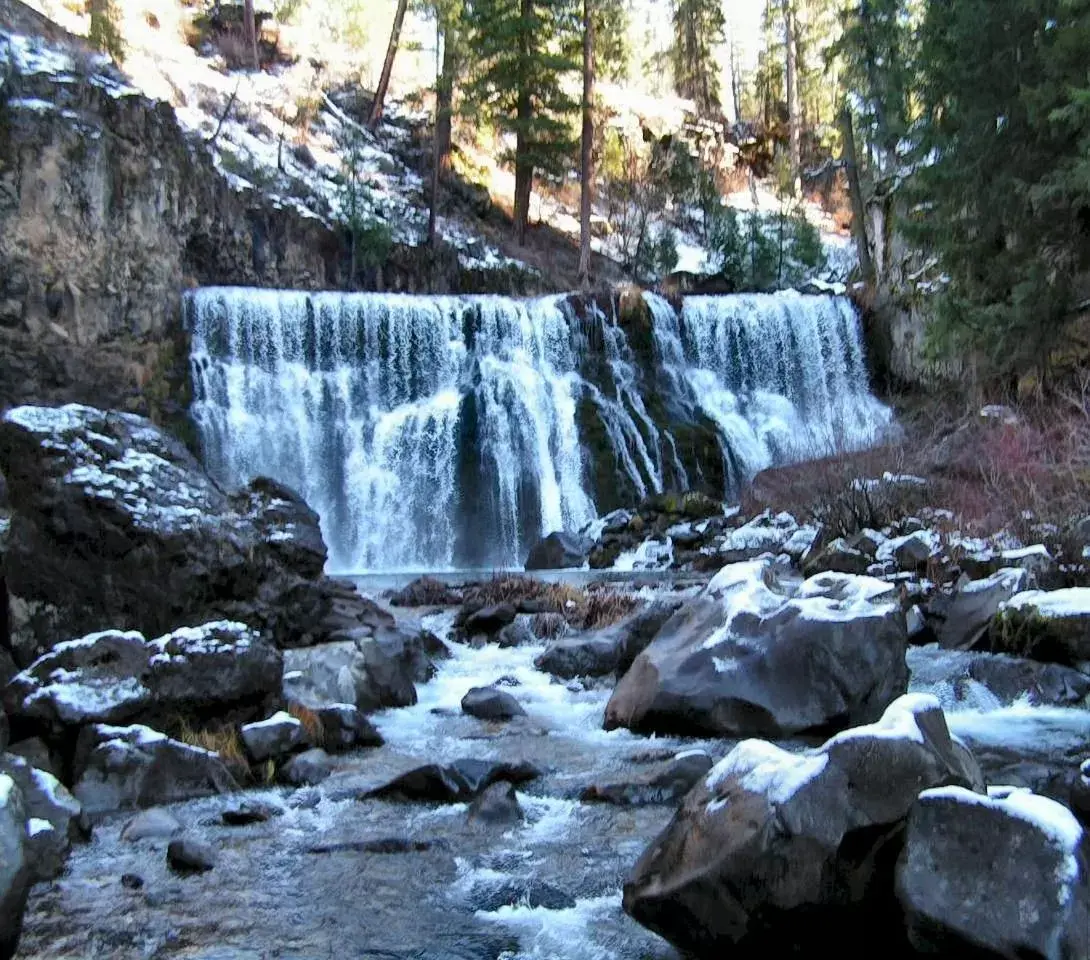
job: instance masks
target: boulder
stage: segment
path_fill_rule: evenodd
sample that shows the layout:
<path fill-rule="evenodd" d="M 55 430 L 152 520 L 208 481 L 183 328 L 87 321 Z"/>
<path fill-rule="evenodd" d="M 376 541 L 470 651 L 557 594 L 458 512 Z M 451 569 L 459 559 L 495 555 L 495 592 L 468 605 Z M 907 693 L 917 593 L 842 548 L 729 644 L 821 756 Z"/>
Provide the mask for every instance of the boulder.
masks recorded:
<path fill-rule="evenodd" d="M 1074 665 L 1090 661 L 1090 588 L 1069 588 L 1050 592 L 1036 590 L 1019 593 L 1001 605 L 995 626 L 990 635 L 993 648 L 1039 659 Z"/>
<path fill-rule="evenodd" d="M 606 708 L 605 729 L 624 727 L 640 732 L 779 737 L 871 721 L 907 687 L 905 620 L 893 585 L 871 578 L 825 573 L 799 584 L 780 579 L 771 561 L 755 561 L 723 568 L 697 597 L 685 604 L 670 618 L 618 684 Z"/>
<path fill-rule="evenodd" d="M 530 624 L 534 615 L 519 614 L 513 622 L 501 628 L 496 637 L 497 644 L 502 648 L 513 648 L 537 643 L 537 639 Z"/>
<path fill-rule="evenodd" d="M 904 849 L 897 868 L 896 889 L 905 914 L 910 943 L 923 954 L 1001 958 L 1030 957 L 1054 960 L 1090 956 L 1090 876 L 1083 829 L 1069 810 L 1050 800 L 1019 790 L 993 790 L 989 797 L 957 787 L 923 791 L 908 817 Z"/>
<path fill-rule="evenodd" d="M 939 553 L 940 548 L 935 534 L 928 530 L 923 529 L 884 541 L 877 549 L 875 557 L 879 562 L 894 561 L 900 571 L 915 572 L 924 567 L 931 558 Z"/>
<path fill-rule="evenodd" d="M 571 679 L 578 676 L 602 676 L 625 673 L 635 659 L 652 641 L 663 626 L 681 605 L 680 601 L 670 600 L 657 602 L 637 611 L 615 624 L 599 629 L 564 637 L 547 648 L 535 661 L 536 667 L 562 679 Z"/>
<path fill-rule="evenodd" d="M 7 752 L 27 760 L 31 766 L 51 774 L 59 780 L 62 769 L 62 766 L 53 755 L 45 742 L 40 737 L 30 737 L 8 745 Z"/>
<path fill-rule="evenodd" d="M 946 708 L 957 707 L 984 710 L 1010 705 L 1024 698 L 1035 706 L 1077 707 L 1090 695 L 1090 677 L 1069 667 L 1000 654 L 942 649 L 936 645 L 909 648 L 906 658 L 912 690 L 933 693 Z"/>
<path fill-rule="evenodd" d="M 301 721 L 284 711 L 280 711 L 265 720 L 240 726 L 239 734 L 251 758 L 259 763 L 269 759 L 278 760 L 292 752 L 305 741 L 305 735 Z"/>
<path fill-rule="evenodd" d="M 16 784 L 22 797 L 28 821 L 26 852 L 31 882 L 35 883 L 53 879 L 61 874 L 73 840 L 81 836 L 82 809 L 80 804 L 64 786 L 51 774 L 33 767 L 23 758 L 9 754 L 0 755 L 0 776 L 7 776 Z"/>
<path fill-rule="evenodd" d="M 456 606 L 462 603 L 462 593 L 431 577 L 424 576 L 413 581 L 403 588 L 390 596 L 390 604 L 394 606 L 409 607 L 438 606 Z"/>
<path fill-rule="evenodd" d="M 280 771 L 280 778 L 286 783 L 297 786 L 310 786 L 318 784 L 327 779 L 332 774 L 334 763 L 332 757 L 322 748 L 312 748 L 290 759 Z"/>
<path fill-rule="evenodd" d="M 1037 544 L 1029 547 L 1010 549 L 996 549 L 985 546 L 966 551 L 960 556 L 958 563 L 963 572 L 974 579 L 984 579 L 1005 568 L 1017 568 L 1025 570 L 1029 576 L 1031 585 L 1037 587 L 1047 587 L 1052 585 L 1057 576 L 1058 564 L 1044 545 Z"/>
<path fill-rule="evenodd" d="M 471 636 L 478 634 L 492 635 L 515 620 L 518 611 L 513 604 L 505 602 L 477 609 L 464 617 L 463 628 L 466 635 Z"/>
<path fill-rule="evenodd" d="M 373 638 L 384 640 L 401 638 L 405 632 L 395 615 L 368 597 L 361 595 L 352 580 L 327 577 L 317 580 L 301 580 L 281 595 L 280 600 L 284 613 L 272 625 L 277 645 L 285 649 L 311 646 L 322 643 Z"/>
<path fill-rule="evenodd" d="M 293 611 L 280 600 L 301 581 L 320 578 L 326 557 L 316 515 L 292 491 L 262 478 L 232 496 L 220 490 L 185 447 L 144 418 L 72 404 L 61 408 L 18 407 L 0 418 L 0 468 L 6 476 L 13 510 L 6 554 L 7 586 L 12 602 L 11 642 L 17 663 L 24 668 L 58 642 L 104 629 L 136 630 L 147 636 L 160 636 L 183 624 L 235 618 L 271 630 Z"/>
<path fill-rule="evenodd" d="M 141 812 L 129 820 L 122 829 L 120 836 L 121 840 L 129 842 L 137 842 L 147 839 L 170 839 L 182 832 L 183 826 L 171 812 L 162 808 L 153 808 Z"/>
<path fill-rule="evenodd" d="M 1085 760 L 1080 766 L 1079 772 L 1070 789 L 1068 803 L 1072 811 L 1079 819 L 1082 824 L 1086 825 L 1090 824 L 1090 760 Z"/>
<path fill-rule="evenodd" d="M 16 952 L 22 928 L 23 915 L 31 882 L 26 849 L 28 831 L 26 811 L 21 793 L 11 778 L 0 774 L 0 958 L 10 959 Z"/>
<path fill-rule="evenodd" d="M 532 546 L 525 564 L 526 571 L 543 570 L 553 570 L 583 567 L 594 544 L 592 540 L 580 534 L 557 531 L 547 535 Z"/>
<path fill-rule="evenodd" d="M 381 747 L 385 741 L 379 732 L 368 718 L 354 706 L 347 704 L 333 704 L 315 711 L 322 728 L 322 745 L 328 752 L 337 753 L 363 747 Z"/>
<path fill-rule="evenodd" d="M 632 780 L 589 786 L 581 795 L 580 799 L 586 802 L 603 802 L 624 806 L 635 806 L 677 803 L 707 775 L 713 765 L 711 758 L 703 751 L 694 750 L 681 753 L 652 772 Z"/>
<path fill-rule="evenodd" d="M 766 553 L 776 554 L 784 552 L 789 542 L 801 529 L 792 514 L 782 513 L 774 515 L 769 511 L 765 511 L 745 524 L 727 533 L 719 551 L 722 563 L 733 564 L 751 560 Z M 808 528 L 809 543 L 797 543 L 796 551 L 800 556 L 806 552 L 817 534 L 816 529 Z"/>
<path fill-rule="evenodd" d="M 141 808 L 238 790 L 238 785 L 216 753 L 173 740 L 149 727 L 138 725 L 122 727 L 98 724 L 84 728 L 76 744 L 73 793 L 89 815 L 127 808 Z"/>
<path fill-rule="evenodd" d="M 105 631 L 76 640 L 60 642 L 12 680 L 5 692 L 5 705 L 13 715 L 73 726 L 95 723 L 113 723 L 165 715 L 206 718 L 238 707 L 259 705 L 266 698 L 280 694 L 282 671 L 282 654 L 243 623 L 218 621 L 191 628 L 182 628 L 150 642 L 137 632 Z"/>
<path fill-rule="evenodd" d="M 469 690 L 461 700 L 461 708 L 467 714 L 486 721 L 503 721 L 526 715 L 525 711 L 514 697 L 504 691 L 491 687 L 476 687 Z"/>
<path fill-rule="evenodd" d="M 831 542 L 815 556 L 805 561 L 804 570 L 809 576 L 823 571 L 862 575 L 867 573 L 868 569 L 873 562 L 873 557 L 850 545 L 845 538 L 837 538 Z"/>
<path fill-rule="evenodd" d="M 501 781 L 519 784 L 535 779 L 541 775 L 537 768 L 527 762 L 511 763 L 470 759 L 462 759 L 448 765 L 430 764 L 410 771 L 368 793 L 369 797 L 398 800 L 446 803 L 466 802 L 472 800 L 493 784 Z"/>
<path fill-rule="evenodd" d="M 882 949 L 893 949 L 898 924 L 892 901 L 897 838 L 921 789 L 953 785 L 982 789 L 982 777 L 970 753 L 949 735 L 939 703 L 928 696 L 906 696 L 892 703 L 878 723 L 839 733 L 817 749 L 792 754 L 764 741 L 742 741 L 688 794 L 671 822 L 642 855 L 624 885 L 623 908 L 632 917 L 683 950 L 702 956 L 783 956 L 808 952 L 814 943 L 836 942 L 838 955 L 873 956 L 875 929 L 890 921 Z"/>
<path fill-rule="evenodd" d="M 1028 588 L 1029 576 L 1022 568 L 1004 568 L 984 579 L 959 583 L 950 594 L 938 594 L 928 606 L 927 614 L 940 646 L 950 649 L 968 649 L 977 643 L 987 631 L 1003 603 Z"/>
<path fill-rule="evenodd" d="M 502 781 L 490 785 L 472 801 L 467 812 L 467 819 L 471 822 L 486 824 L 492 826 L 512 826 L 523 820 L 523 812 L 517 798 L 515 784 Z"/>
<path fill-rule="evenodd" d="M 174 872 L 183 875 L 206 872 L 214 868 L 216 861 L 215 852 L 209 845 L 191 838 L 182 837 L 169 842 L 167 850 L 166 859 L 169 866 Z"/>

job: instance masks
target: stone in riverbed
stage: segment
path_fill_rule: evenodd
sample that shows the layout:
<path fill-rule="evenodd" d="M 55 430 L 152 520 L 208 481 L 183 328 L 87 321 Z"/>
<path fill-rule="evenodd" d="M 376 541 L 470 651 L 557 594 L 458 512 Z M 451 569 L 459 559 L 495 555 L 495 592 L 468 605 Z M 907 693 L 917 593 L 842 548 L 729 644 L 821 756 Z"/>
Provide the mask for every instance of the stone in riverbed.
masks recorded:
<path fill-rule="evenodd" d="M 431 764 L 410 771 L 365 795 L 372 798 L 447 803 L 466 802 L 473 799 L 494 783 L 502 781 L 519 784 L 535 779 L 542 774 L 537 768 L 526 762 L 511 763 L 470 759 L 462 759 L 448 765 Z"/>
<path fill-rule="evenodd" d="M 53 879 L 62 873 L 72 842 L 82 835 L 82 807 L 75 797 L 51 774 L 33 767 L 24 758 L 5 753 L 0 758 L 0 775 L 8 776 L 15 782 L 22 796 L 29 825 L 26 855 L 32 883 Z"/>
<path fill-rule="evenodd" d="M 922 953 L 949 956 L 1030 957 L 1052 960 L 1090 956 L 1090 887 L 1084 831 L 1070 811 L 1055 802 L 1024 791 L 993 789 L 990 797 L 955 787 L 923 791 L 908 817 L 904 848 L 897 870 L 897 894 L 906 914 L 910 943 Z"/>
<path fill-rule="evenodd" d="M 280 711 L 271 717 L 263 721 L 243 725 L 239 731 L 240 736 L 253 760 L 260 763 L 268 759 L 279 759 L 289 754 L 304 742 L 305 737 L 302 722 L 285 711 Z"/>
<path fill-rule="evenodd" d="M 216 753 L 173 740 L 145 726 L 118 727 L 98 724 L 84 728 L 76 744 L 73 793 L 88 814 L 93 814 L 127 808 L 141 808 L 239 790 L 238 785 Z"/>
<path fill-rule="evenodd" d="M 1025 570 L 1018 568 L 1004 568 L 984 579 L 961 583 L 949 594 L 940 594 L 928 604 L 927 617 L 934 622 L 933 629 L 941 646 L 950 649 L 968 649 L 978 642 L 988 630 L 1003 603 L 1028 587 L 1030 577 Z"/>
<path fill-rule="evenodd" d="M 327 779 L 331 775 L 334 763 L 332 759 L 326 751 L 320 748 L 312 748 L 292 758 L 280 771 L 280 779 L 289 784 L 297 786 L 316 785 Z"/>
<path fill-rule="evenodd" d="M 526 614 L 519 614 L 513 622 L 501 628 L 496 637 L 497 643 L 501 648 L 513 648 L 535 643 L 537 639 L 533 632 L 530 623 L 533 616 Z"/>
<path fill-rule="evenodd" d="M 954 785 L 983 789 L 979 768 L 967 750 L 951 738 L 935 698 L 913 695 L 896 700 L 878 723 L 842 732 L 817 749 L 793 754 L 764 741 L 744 740 L 688 794 L 671 823 L 645 851 L 624 885 L 623 908 L 630 915 L 683 950 L 707 957 L 730 955 L 778 957 L 808 951 L 814 942 L 836 942 L 839 954 L 864 957 L 873 953 L 873 931 L 883 929 L 883 946 L 893 951 L 900 922 L 892 894 L 897 838 L 921 788 Z"/>
<path fill-rule="evenodd" d="M 121 832 L 120 837 L 123 841 L 136 842 L 147 839 L 169 839 L 182 832 L 183 826 L 171 812 L 163 808 L 158 807 L 143 811 L 135 816 L 126 823 Z"/>
<path fill-rule="evenodd" d="M 513 622 L 518 612 L 515 606 L 510 603 L 504 602 L 479 609 L 467 615 L 462 626 L 467 637 L 479 634 L 491 635 L 496 633 L 505 626 Z"/>
<path fill-rule="evenodd" d="M 711 758 L 702 751 L 689 751 L 677 755 L 656 771 L 631 780 L 590 786 L 582 794 L 580 799 L 586 802 L 603 802 L 623 806 L 639 806 L 653 804 L 677 803 L 699 782 L 705 777 L 713 765 Z"/>
<path fill-rule="evenodd" d="M 1045 660 L 1073 665 L 1090 661 L 1090 587 L 1062 589 L 1050 592 L 1037 590 L 1018 593 L 1002 605 L 991 635 L 993 648 Z"/>
<path fill-rule="evenodd" d="M 586 562 L 589 554 L 594 545 L 590 539 L 579 534 L 558 531 L 549 534 L 532 546 L 524 566 L 527 571 L 544 570 L 553 570 L 582 567 Z"/>
<path fill-rule="evenodd" d="M 729 736 L 788 736 L 810 730 L 840 728 L 876 719 L 885 707 L 907 689 L 905 621 L 894 586 L 872 578 L 826 573 L 797 584 L 781 579 L 772 561 L 762 560 L 725 567 L 699 595 L 674 613 L 620 681 L 606 708 L 605 729 L 624 727 L 640 732 Z"/>
<path fill-rule="evenodd" d="M 208 872 L 215 867 L 216 859 L 215 851 L 207 844 L 193 839 L 183 837 L 171 841 L 168 846 L 166 856 L 168 864 L 174 872 L 183 875 Z"/>
<path fill-rule="evenodd" d="M 27 814 L 20 791 L 10 777 L 0 774 L 0 958 L 10 958 L 16 953 L 21 932 L 23 915 L 30 886 L 30 871 L 27 861 Z"/>
<path fill-rule="evenodd" d="M 431 606 L 456 606 L 461 604 L 463 598 L 460 592 L 433 578 L 425 576 L 415 580 L 399 591 L 395 592 L 390 598 L 390 604 L 394 606 L 412 607 Z"/>
<path fill-rule="evenodd" d="M 461 706 L 465 713 L 480 719 L 491 721 L 503 721 L 526 715 L 525 711 L 513 696 L 501 690 L 488 687 L 476 687 L 469 690 L 462 699 Z"/>
<path fill-rule="evenodd" d="M 348 704 L 333 704 L 315 711 L 322 727 L 322 746 L 330 753 L 342 752 L 361 747 L 378 747 L 383 745 L 385 741 L 379 732 L 367 717 L 355 707 Z"/>
<path fill-rule="evenodd" d="M 496 826 L 511 826 L 523 820 L 523 812 L 517 798 L 515 784 L 501 781 L 488 787 L 471 803 L 467 812 L 467 817 L 470 822 L 476 822 Z"/>

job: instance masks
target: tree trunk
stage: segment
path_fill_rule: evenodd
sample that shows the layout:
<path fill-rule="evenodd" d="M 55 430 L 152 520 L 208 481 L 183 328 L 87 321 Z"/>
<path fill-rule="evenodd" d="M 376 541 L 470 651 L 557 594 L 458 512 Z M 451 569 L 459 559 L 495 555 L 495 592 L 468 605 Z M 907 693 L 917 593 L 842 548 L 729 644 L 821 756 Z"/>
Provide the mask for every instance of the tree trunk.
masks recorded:
<path fill-rule="evenodd" d="M 866 219 L 866 210 L 860 181 L 854 137 L 853 121 L 849 109 L 845 106 L 840 113 L 839 122 L 843 144 L 843 156 L 853 214 L 852 230 L 856 245 L 858 258 L 863 278 L 868 287 L 873 288 L 876 280 L 867 232 Z"/>
<path fill-rule="evenodd" d="M 593 0 L 583 0 L 583 93 L 582 116 L 581 168 L 580 233 L 580 249 L 579 272 L 580 284 L 585 291 L 590 285 L 592 191 L 594 174 L 593 157 L 593 140 L 594 132 L 592 111 L 595 79 L 594 58 L 594 28 L 592 12 Z"/>
<path fill-rule="evenodd" d="M 533 162 L 529 155 L 529 130 L 533 117 L 533 109 L 527 73 L 529 68 L 530 50 L 529 28 L 533 12 L 533 0 L 521 0 L 520 9 L 522 25 L 519 34 L 520 60 L 518 82 L 516 134 L 514 217 L 517 243 L 521 246 L 525 245 L 534 172 Z"/>
<path fill-rule="evenodd" d="M 374 129 L 382 118 L 385 98 L 387 93 L 407 6 L 407 0 L 398 0 L 398 5 L 396 10 L 389 43 L 378 85 L 375 94 L 368 120 L 369 128 Z"/>
<path fill-rule="evenodd" d="M 244 19 L 243 26 L 245 43 L 252 56 L 252 65 L 255 70 L 259 67 L 257 44 L 257 35 L 254 5 L 254 0 L 244 0 Z"/>
<path fill-rule="evenodd" d="M 793 194 L 797 197 L 801 191 L 801 122 L 798 83 L 797 28 L 794 0 L 785 0 L 784 8 L 786 43 L 786 87 L 789 122 L 789 160 Z"/>
<path fill-rule="evenodd" d="M 453 96 L 455 78 L 457 71 L 457 49 L 458 39 L 455 23 L 448 22 L 443 24 L 443 55 L 441 75 L 437 90 L 438 113 L 436 134 L 440 176 L 445 180 L 449 174 L 451 165 L 452 139 Z"/>
<path fill-rule="evenodd" d="M 433 134 L 433 149 L 427 242 L 430 249 L 434 250 L 438 244 L 437 221 L 439 197 L 440 139 L 440 125 L 443 112 L 441 90 L 443 83 L 442 71 L 440 67 L 439 46 L 442 41 L 442 25 L 441 18 L 437 17 L 436 30 L 436 103 L 435 122 Z"/>

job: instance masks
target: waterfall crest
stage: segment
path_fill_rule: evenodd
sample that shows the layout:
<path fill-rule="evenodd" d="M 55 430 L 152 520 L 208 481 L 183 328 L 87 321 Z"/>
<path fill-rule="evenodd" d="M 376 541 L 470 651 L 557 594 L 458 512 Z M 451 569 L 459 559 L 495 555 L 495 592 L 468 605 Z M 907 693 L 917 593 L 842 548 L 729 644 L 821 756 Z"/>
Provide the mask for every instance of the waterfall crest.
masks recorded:
<path fill-rule="evenodd" d="M 193 413 L 210 472 L 229 485 L 263 473 L 296 488 L 320 514 L 333 572 L 519 566 L 534 539 L 555 529 L 577 529 L 620 502 L 665 489 L 702 485 L 723 496 L 769 465 L 874 443 L 890 422 L 890 412 L 869 394 L 858 319 L 847 300 L 789 295 L 689 298 L 679 313 L 663 298 L 644 294 L 648 331 L 618 316 L 618 304 L 559 295 L 535 299 L 287 292 L 241 288 L 203 288 L 186 295 L 194 391 Z"/>

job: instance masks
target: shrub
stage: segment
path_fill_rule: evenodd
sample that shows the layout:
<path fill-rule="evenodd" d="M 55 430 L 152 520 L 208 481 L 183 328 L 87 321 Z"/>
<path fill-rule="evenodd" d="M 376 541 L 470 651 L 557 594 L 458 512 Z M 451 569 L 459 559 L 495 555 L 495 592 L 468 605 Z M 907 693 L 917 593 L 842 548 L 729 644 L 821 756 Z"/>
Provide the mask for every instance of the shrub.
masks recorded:
<path fill-rule="evenodd" d="M 317 713 L 300 703 L 292 702 L 288 707 L 287 712 L 293 717 L 299 720 L 302 726 L 307 743 L 314 747 L 323 747 L 325 743 L 325 730 L 321 720 Z"/>
<path fill-rule="evenodd" d="M 217 754 L 229 771 L 241 782 L 249 781 L 251 777 L 251 770 L 245 749 L 237 729 L 231 726 L 223 726 L 215 728 L 194 729 L 187 720 L 181 720 L 177 727 L 177 739 L 182 742 Z"/>

